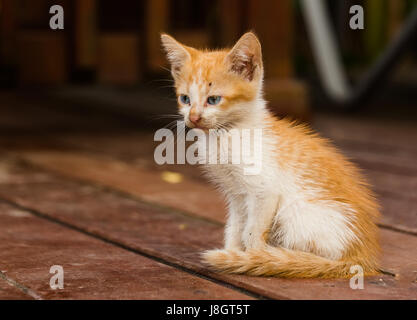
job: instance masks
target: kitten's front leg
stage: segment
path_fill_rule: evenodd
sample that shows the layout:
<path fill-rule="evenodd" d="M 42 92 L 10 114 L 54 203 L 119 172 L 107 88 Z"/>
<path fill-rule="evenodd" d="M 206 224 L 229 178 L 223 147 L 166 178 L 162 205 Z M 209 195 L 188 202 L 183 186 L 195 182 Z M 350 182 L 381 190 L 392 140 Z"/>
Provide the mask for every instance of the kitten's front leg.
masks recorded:
<path fill-rule="evenodd" d="M 228 218 L 225 229 L 225 249 L 236 250 L 243 250 L 242 235 L 245 219 L 245 213 L 243 207 L 243 197 L 237 197 L 231 201 L 229 205 L 229 209 Z"/>
<path fill-rule="evenodd" d="M 256 249 L 263 248 L 267 245 L 268 237 L 278 206 L 278 195 L 269 195 L 267 196 L 250 196 L 247 200 L 247 218 L 242 237 L 243 242 L 246 249 Z"/>

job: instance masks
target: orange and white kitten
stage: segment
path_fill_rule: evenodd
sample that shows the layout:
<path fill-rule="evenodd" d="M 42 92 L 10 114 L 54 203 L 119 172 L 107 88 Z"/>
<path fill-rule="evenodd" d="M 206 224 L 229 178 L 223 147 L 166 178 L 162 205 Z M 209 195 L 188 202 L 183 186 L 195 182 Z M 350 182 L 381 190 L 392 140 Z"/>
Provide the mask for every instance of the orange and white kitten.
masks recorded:
<path fill-rule="evenodd" d="M 305 126 L 275 117 L 267 110 L 262 91 L 263 81 L 263 68 L 261 46 L 256 36 L 250 32 L 243 35 L 232 49 L 219 51 L 201 51 L 181 44 L 169 35 L 162 34 L 161 39 L 171 65 L 178 98 L 179 111 L 188 127 L 205 129 L 216 128 L 226 128 L 224 135 L 231 129 L 262 129 L 262 167 L 259 175 L 245 175 L 241 164 L 229 164 L 205 165 L 205 170 L 211 179 L 223 192 L 228 203 L 229 212 L 225 233 L 225 248 L 208 251 L 203 254 L 204 261 L 214 269 L 222 272 L 272 276 L 312 278 L 317 277 L 324 278 L 351 277 L 351 266 L 360 265 L 366 275 L 379 273 L 377 258 L 379 253 L 378 232 L 375 222 L 379 214 L 374 197 L 357 168 L 342 155 L 326 140 L 320 137 Z"/>

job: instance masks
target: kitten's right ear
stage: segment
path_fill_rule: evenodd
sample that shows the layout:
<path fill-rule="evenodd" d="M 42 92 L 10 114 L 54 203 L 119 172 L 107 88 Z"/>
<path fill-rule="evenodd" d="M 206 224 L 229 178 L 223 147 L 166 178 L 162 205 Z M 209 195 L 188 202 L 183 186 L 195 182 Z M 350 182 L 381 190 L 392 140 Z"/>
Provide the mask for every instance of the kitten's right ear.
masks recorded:
<path fill-rule="evenodd" d="M 231 71 L 237 74 L 250 81 L 256 78 L 262 78 L 263 74 L 262 53 L 260 42 L 256 36 L 253 32 L 247 32 L 242 36 L 228 54 L 226 60 L 230 66 Z"/>
<path fill-rule="evenodd" d="M 171 65 L 171 71 L 174 76 L 178 74 L 181 68 L 187 61 L 192 58 L 189 52 L 186 47 L 181 44 L 172 37 L 164 33 L 161 35 L 161 39 L 162 45 L 167 54 L 167 58 Z"/>

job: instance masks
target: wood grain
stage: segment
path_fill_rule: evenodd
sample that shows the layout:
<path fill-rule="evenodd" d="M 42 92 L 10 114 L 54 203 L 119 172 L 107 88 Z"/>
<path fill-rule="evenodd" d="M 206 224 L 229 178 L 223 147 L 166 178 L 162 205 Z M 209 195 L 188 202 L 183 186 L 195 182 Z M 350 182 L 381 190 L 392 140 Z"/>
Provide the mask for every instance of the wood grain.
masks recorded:
<path fill-rule="evenodd" d="M 3 273 L 29 288 L 43 299 L 251 299 L 246 295 L 150 259 L 58 224 L 36 217 L 29 212 L 6 204 L 0 204 L 0 267 Z M 64 270 L 64 289 L 54 290 L 50 288 L 49 282 L 52 275 L 49 271 L 52 265 L 61 265 Z M 23 297 L 10 288 L 6 290 L 0 278 L 0 299 L 3 295 L 9 299 Z"/>
<path fill-rule="evenodd" d="M 383 261 L 384 268 L 400 275 L 397 279 L 387 275 L 365 279 L 365 290 L 351 290 L 347 280 L 289 280 L 274 278 L 259 278 L 213 274 L 200 263 L 199 255 L 202 250 L 222 246 L 223 227 L 217 223 L 194 218 L 169 210 L 165 210 L 88 185 L 75 183 L 34 168 L 14 168 L 7 168 L 9 178 L 0 185 L 0 196 L 21 206 L 33 209 L 49 217 L 128 247 L 218 280 L 232 284 L 263 296 L 280 299 L 416 299 L 416 284 L 412 278 L 417 268 L 417 237 L 382 229 L 383 248 L 384 252 Z M 43 176 L 42 182 L 33 180 L 34 174 Z M 14 178 L 14 174 L 21 183 L 10 183 Z M 22 182 L 26 176 L 28 181 Z"/>

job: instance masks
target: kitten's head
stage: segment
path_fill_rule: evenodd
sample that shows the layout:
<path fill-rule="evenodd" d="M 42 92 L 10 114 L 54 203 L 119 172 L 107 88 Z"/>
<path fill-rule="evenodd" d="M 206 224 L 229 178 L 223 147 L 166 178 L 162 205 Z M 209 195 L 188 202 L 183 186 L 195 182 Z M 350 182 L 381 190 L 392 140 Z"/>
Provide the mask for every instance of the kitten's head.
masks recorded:
<path fill-rule="evenodd" d="M 191 128 L 197 127 L 202 129 L 221 128 L 230 128 L 250 115 L 253 102 L 261 96 L 263 75 L 263 70 L 261 46 L 254 33 L 250 32 L 243 35 L 231 50 L 215 51 L 202 51 L 183 45 L 167 34 L 161 34 L 161 40 L 171 66 L 171 71 L 174 78 L 180 113 L 184 116 L 185 124 Z"/>

